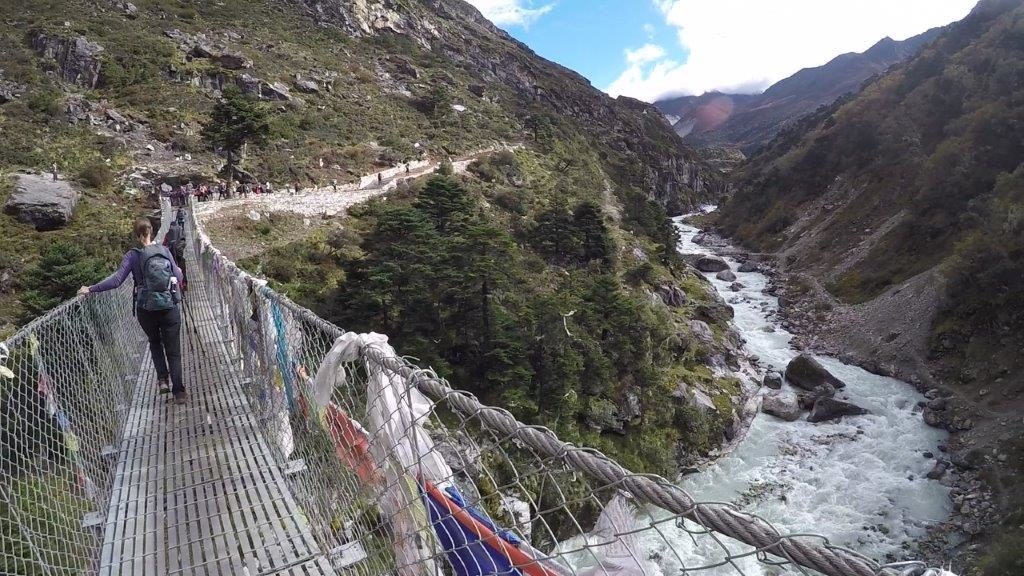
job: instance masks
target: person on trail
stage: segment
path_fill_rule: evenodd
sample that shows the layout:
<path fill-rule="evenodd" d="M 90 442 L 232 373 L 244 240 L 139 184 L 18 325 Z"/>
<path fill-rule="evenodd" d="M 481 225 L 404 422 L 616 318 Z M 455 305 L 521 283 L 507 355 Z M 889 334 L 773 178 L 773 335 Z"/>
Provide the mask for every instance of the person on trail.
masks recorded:
<path fill-rule="evenodd" d="M 382 184 L 383 177 L 381 172 L 378 172 L 377 175 L 378 185 Z"/>
<path fill-rule="evenodd" d="M 266 194 L 272 194 L 273 190 L 271 182 L 268 180 L 264 186 L 264 190 Z"/>
<path fill-rule="evenodd" d="M 181 318 L 179 284 L 183 283 L 184 277 L 169 249 L 153 242 L 153 230 L 149 219 L 136 220 L 133 229 L 135 236 L 142 247 L 129 250 L 124 256 L 118 269 L 104 280 L 92 286 L 82 286 L 78 292 L 81 296 L 116 289 L 131 275 L 135 284 L 133 295 L 133 309 L 140 325 L 147 337 L 161 393 L 172 392 L 175 404 L 184 404 L 187 399 L 187 393 L 183 384 L 180 339 Z M 168 390 L 168 380 L 172 384 Z"/>
<path fill-rule="evenodd" d="M 183 209 L 178 209 L 175 220 L 171 223 L 165 236 L 163 243 L 171 252 L 175 261 L 179 266 L 182 272 L 181 288 L 182 292 L 187 291 L 187 274 L 185 254 L 186 243 L 185 234 L 185 214 Z"/>

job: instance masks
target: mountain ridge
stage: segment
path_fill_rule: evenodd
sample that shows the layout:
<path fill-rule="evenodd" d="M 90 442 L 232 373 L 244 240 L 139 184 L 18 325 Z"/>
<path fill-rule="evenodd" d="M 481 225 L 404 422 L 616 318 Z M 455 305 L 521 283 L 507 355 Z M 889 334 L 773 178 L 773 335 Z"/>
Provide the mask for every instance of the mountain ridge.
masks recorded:
<path fill-rule="evenodd" d="M 763 93 L 750 95 L 713 92 L 697 96 L 686 96 L 656 101 L 655 105 L 666 114 L 679 117 L 673 128 L 689 142 L 701 146 L 728 146 L 737 148 L 748 155 L 764 144 L 789 123 L 823 105 L 829 104 L 844 94 L 858 91 L 862 83 L 915 53 L 923 46 L 937 37 L 943 27 L 936 27 L 901 41 L 883 38 L 863 52 L 851 52 L 838 55 L 823 65 L 802 69 L 770 86 Z"/>

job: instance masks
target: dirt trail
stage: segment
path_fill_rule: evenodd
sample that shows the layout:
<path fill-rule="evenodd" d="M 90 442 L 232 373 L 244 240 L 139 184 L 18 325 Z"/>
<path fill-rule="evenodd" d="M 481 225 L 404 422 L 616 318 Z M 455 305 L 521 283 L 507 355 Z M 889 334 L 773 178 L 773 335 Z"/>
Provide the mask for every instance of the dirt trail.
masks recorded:
<path fill-rule="evenodd" d="M 222 217 L 242 215 L 252 212 L 292 212 L 307 216 L 333 216 L 343 212 L 348 208 L 394 189 L 403 181 L 418 178 L 436 172 L 441 165 L 441 161 L 418 161 L 410 164 L 407 173 L 405 163 L 362 176 L 358 182 L 338 186 L 336 191 L 332 185 L 304 188 L 297 193 L 280 189 L 272 194 L 251 195 L 247 198 L 234 198 L 227 200 L 213 200 L 195 204 L 195 212 L 198 218 L 208 220 Z M 456 173 L 465 172 L 471 162 L 480 157 L 499 150 L 513 148 L 509 146 L 499 146 L 476 151 L 451 162 Z"/>

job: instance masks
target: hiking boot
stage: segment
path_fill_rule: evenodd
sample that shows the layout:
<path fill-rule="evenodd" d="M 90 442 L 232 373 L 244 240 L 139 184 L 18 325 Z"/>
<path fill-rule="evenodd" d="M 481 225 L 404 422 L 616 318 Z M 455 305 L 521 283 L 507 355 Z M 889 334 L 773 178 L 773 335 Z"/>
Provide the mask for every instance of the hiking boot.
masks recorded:
<path fill-rule="evenodd" d="M 173 402 L 177 405 L 182 405 L 186 403 L 188 396 L 187 392 L 183 391 L 179 392 L 173 394 Z"/>
<path fill-rule="evenodd" d="M 164 394 L 170 393 L 171 391 L 169 384 L 168 378 L 159 378 L 157 384 L 159 393 Z"/>

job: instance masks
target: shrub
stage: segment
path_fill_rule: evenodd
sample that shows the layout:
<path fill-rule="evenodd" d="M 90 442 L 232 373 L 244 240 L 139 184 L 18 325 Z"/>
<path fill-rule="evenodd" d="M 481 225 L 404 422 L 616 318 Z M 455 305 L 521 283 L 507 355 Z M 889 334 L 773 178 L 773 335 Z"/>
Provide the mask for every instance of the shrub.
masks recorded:
<path fill-rule="evenodd" d="M 62 98 L 60 94 L 54 91 L 48 90 L 44 90 L 34 93 L 28 97 L 27 102 L 28 107 L 36 114 L 44 116 L 58 116 L 62 111 Z"/>
<path fill-rule="evenodd" d="M 114 173 L 107 164 L 101 161 L 95 161 L 88 164 L 81 169 L 78 176 L 78 180 L 90 187 L 99 190 L 108 189 L 114 184 Z"/>

